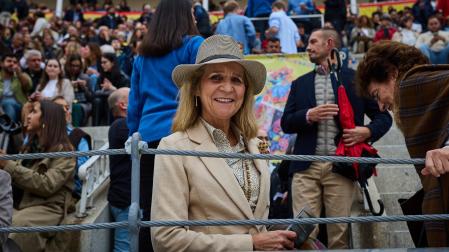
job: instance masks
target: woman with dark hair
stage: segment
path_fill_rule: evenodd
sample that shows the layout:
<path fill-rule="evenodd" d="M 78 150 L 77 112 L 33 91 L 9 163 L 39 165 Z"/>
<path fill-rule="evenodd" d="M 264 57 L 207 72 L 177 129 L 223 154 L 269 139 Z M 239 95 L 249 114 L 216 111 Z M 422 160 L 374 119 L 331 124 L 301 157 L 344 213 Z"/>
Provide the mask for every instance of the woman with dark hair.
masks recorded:
<path fill-rule="evenodd" d="M 90 88 L 89 83 L 90 78 L 82 72 L 83 67 L 82 58 L 80 54 L 73 54 L 68 57 L 64 68 L 66 78 L 71 82 L 74 89 L 74 99 L 72 107 L 72 122 L 73 126 L 77 127 L 85 125 L 92 109 L 93 92 Z"/>
<path fill-rule="evenodd" d="M 129 87 L 129 81 L 128 77 L 123 74 L 120 70 L 117 58 L 114 53 L 103 53 L 101 60 L 101 64 L 100 75 L 98 79 L 97 84 L 95 88 L 95 97 L 93 103 L 93 126 L 102 125 L 109 125 L 109 111 L 107 101 L 107 99 L 112 92 L 119 88 L 124 87 Z"/>
<path fill-rule="evenodd" d="M 91 82 L 89 84 L 91 89 L 94 90 L 97 82 L 97 79 L 99 75 L 99 71 L 101 67 L 100 62 L 102 54 L 101 50 L 98 44 L 94 43 L 88 43 L 81 48 L 80 52 L 84 62 L 84 67 L 86 68 L 82 70 L 91 78 Z"/>
<path fill-rule="evenodd" d="M 65 79 L 63 74 L 63 70 L 60 62 L 56 59 L 49 59 L 46 64 L 42 78 L 34 93 L 29 98 L 34 101 L 44 99 L 52 100 L 55 96 L 63 96 L 69 104 L 71 109 L 72 103 L 74 99 L 74 92 L 73 87 L 69 80 Z"/>
<path fill-rule="evenodd" d="M 429 59 L 415 47 L 396 42 L 383 42 L 372 46 L 358 66 L 357 77 L 357 85 L 361 94 L 371 97 L 377 100 L 380 110 L 392 110 L 395 116 L 396 123 L 404 135 L 407 148 L 411 158 L 425 158 L 425 165 L 415 165 L 423 187 L 424 194 L 421 208 L 423 214 L 449 214 L 449 142 L 448 138 L 449 120 L 449 69 L 448 65 L 429 65 Z M 433 247 L 445 247 L 449 246 L 448 232 L 449 228 L 448 222 L 426 221 L 424 225 L 425 232 L 419 232 L 418 237 L 426 239 L 421 235 L 426 234 L 428 246 Z"/>
<path fill-rule="evenodd" d="M 353 52 L 356 53 L 365 53 L 369 48 L 372 45 L 374 36 L 375 35 L 375 31 L 371 22 L 367 16 L 366 15 L 362 15 L 357 19 L 356 23 L 356 27 L 353 28 L 351 32 L 351 43 L 353 47 Z"/>
<path fill-rule="evenodd" d="M 156 148 L 161 138 L 169 135 L 172 121 L 178 105 L 177 99 L 178 89 L 171 77 L 172 71 L 178 64 L 194 64 L 198 49 L 203 40 L 198 34 L 192 10 L 193 5 L 191 0 L 161 0 L 153 15 L 147 32 L 139 48 L 139 56 L 135 59 L 132 73 L 127 120 L 130 136 L 135 132 L 139 132 L 150 148 Z M 144 220 L 149 220 L 150 212 L 154 159 L 154 155 L 143 155 L 141 162 L 141 195 L 146 195 L 140 200 Z M 140 235 L 141 239 L 140 248 L 150 248 L 148 229 L 141 229 Z"/>
<path fill-rule="evenodd" d="M 66 214 L 71 198 L 74 182 L 74 173 L 76 162 L 76 158 L 45 158 L 30 160 L 0 160 L 0 168 L 8 172 L 11 176 L 13 182 L 16 186 L 24 191 L 23 196 L 13 216 L 12 226 L 38 226 L 59 225 Z M 51 152 L 74 151 L 67 135 L 66 128 L 65 114 L 62 107 L 50 101 L 43 100 L 34 103 L 31 112 L 27 117 L 27 131 L 30 137 L 23 149 L 23 153 L 34 153 Z M 13 233 L 8 236 L 17 243 L 22 251 L 53 251 L 62 244 L 53 238 L 54 234 L 48 233 L 35 233 Z"/>
<path fill-rule="evenodd" d="M 401 28 L 396 32 L 394 34 L 391 41 L 395 41 L 403 43 L 408 45 L 413 46 L 415 45 L 419 34 L 412 30 L 413 23 L 414 19 L 413 16 L 404 16 L 401 20 L 400 24 Z"/>

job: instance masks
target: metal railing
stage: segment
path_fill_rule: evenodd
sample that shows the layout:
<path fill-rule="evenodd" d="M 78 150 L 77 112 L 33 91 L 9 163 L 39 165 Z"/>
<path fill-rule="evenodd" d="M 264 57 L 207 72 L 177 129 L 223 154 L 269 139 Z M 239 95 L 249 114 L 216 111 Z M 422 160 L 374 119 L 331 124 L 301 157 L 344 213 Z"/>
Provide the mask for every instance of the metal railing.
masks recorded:
<path fill-rule="evenodd" d="M 26 227 L 16 227 L 0 228 L 0 233 L 7 233 L 18 232 L 22 233 L 37 232 L 49 232 L 72 231 L 99 229 L 111 229 L 128 227 L 129 231 L 130 247 L 130 251 L 134 252 L 138 250 L 139 228 L 144 227 L 171 226 L 210 226 L 233 225 L 264 225 L 287 224 L 305 224 L 356 223 L 377 222 L 422 221 L 449 220 L 449 214 L 409 216 L 380 216 L 358 217 L 319 218 L 297 219 L 282 219 L 260 220 L 253 219 L 245 220 L 217 220 L 173 221 L 169 220 L 159 221 L 142 221 L 139 204 L 140 188 L 140 154 L 174 155 L 191 156 L 202 156 L 218 158 L 238 158 L 251 159 L 309 161 L 343 162 L 356 163 L 408 164 L 424 164 L 424 159 L 396 159 L 374 158 L 362 158 L 327 156 L 295 155 L 279 155 L 257 154 L 229 153 L 205 152 L 159 149 L 151 149 L 147 148 L 146 143 L 142 142 L 138 133 L 134 133 L 132 137 L 131 146 L 130 150 L 120 149 L 105 149 L 106 147 L 97 150 L 81 152 L 67 152 L 23 154 L 8 155 L 0 156 L 0 160 L 35 159 L 46 157 L 50 158 L 92 156 L 98 155 L 103 156 L 130 154 L 132 163 L 131 194 L 131 205 L 129 211 L 128 221 L 121 222 L 52 226 Z M 84 177 L 88 179 L 88 164 L 86 164 L 85 173 L 83 170 Z M 88 189 L 86 189 L 86 195 L 88 195 Z"/>
<path fill-rule="evenodd" d="M 322 14 L 310 14 L 308 15 L 293 15 L 289 16 L 290 18 L 295 19 L 306 19 L 319 18 L 321 22 L 321 27 L 325 26 L 324 25 L 324 15 Z M 267 20 L 269 20 L 269 17 L 254 17 L 249 19 L 252 21 Z"/>
<path fill-rule="evenodd" d="M 87 217 L 87 209 L 92 207 L 93 203 L 92 201 L 94 196 L 98 189 L 104 185 L 108 181 L 110 172 L 109 167 L 109 160 L 108 156 L 94 156 L 88 159 L 84 164 L 79 167 L 78 176 L 82 182 L 82 186 L 81 197 L 78 203 L 79 205 L 76 212 L 76 217 Z M 109 144 L 105 143 L 99 150 L 106 150 L 109 148 Z"/>

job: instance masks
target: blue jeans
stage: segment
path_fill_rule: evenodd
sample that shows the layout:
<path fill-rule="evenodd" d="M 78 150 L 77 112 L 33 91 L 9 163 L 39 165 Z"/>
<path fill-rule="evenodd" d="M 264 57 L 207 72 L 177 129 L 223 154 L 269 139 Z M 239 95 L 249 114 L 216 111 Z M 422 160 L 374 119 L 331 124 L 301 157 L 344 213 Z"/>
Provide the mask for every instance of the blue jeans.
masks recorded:
<path fill-rule="evenodd" d="M 426 56 L 427 56 L 432 64 L 447 64 L 448 62 L 449 50 L 449 46 L 446 46 L 443 50 L 439 52 L 435 52 L 430 49 L 428 45 L 421 45 L 423 46 L 419 47 L 420 51 Z"/>
<path fill-rule="evenodd" d="M 116 252 L 128 252 L 130 249 L 128 230 L 128 228 L 116 228 L 114 233 L 114 247 L 113 251 Z M 115 222 L 125 221 L 129 221 L 128 220 L 129 207 L 125 208 L 124 209 L 115 207 L 111 205 L 110 206 L 110 210 L 113 218 Z"/>
<path fill-rule="evenodd" d="M 15 98 L 11 97 L 3 97 L 0 102 L 3 110 L 5 114 L 7 114 L 14 122 L 18 122 L 20 118 L 19 119 L 20 115 L 22 106 Z"/>

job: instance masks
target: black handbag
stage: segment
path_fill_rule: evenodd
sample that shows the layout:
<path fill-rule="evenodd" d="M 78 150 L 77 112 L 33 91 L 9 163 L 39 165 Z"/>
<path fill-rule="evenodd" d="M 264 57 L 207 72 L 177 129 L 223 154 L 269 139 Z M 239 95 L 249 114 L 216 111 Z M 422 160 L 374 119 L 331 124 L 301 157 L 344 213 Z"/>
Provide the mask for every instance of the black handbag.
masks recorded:
<path fill-rule="evenodd" d="M 424 193 L 423 188 L 417 192 L 409 199 L 398 199 L 399 203 L 404 215 L 422 215 L 422 206 L 424 197 Z M 423 222 L 417 221 L 407 221 L 407 225 L 413 241 L 416 248 L 422 248 L 428 246 L 427 239 Z"/>

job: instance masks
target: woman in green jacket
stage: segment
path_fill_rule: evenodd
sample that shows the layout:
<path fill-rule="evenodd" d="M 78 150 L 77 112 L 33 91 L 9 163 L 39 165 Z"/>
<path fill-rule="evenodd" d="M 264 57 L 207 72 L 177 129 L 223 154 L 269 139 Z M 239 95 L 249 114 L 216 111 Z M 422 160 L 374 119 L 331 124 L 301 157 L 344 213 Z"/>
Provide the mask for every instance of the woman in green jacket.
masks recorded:
<path fill-rule="evenodd" d="M 67 213 L 67 208 L 71 200 L 71 195 L 74 185 L 74 174 L 76 162 L 76 158 L 45 158 L 41 159 L 13 161 L 0 160 L 0 168 L 8 172 L 11 176 L 13 184 L 25 192 L 13 215 L 13 226 L 34 226 L 59 225 Z M 29 138 L 23 149 L 24 153 L 56 152 L 73 150 L 67 135 L 66 129 L 65 114 L 61 106 L 46 100 L 42 100 L 33 104 L 33 108 L 27 118 L 27 131 Z M 15 241 L 23 251 L 51 251 L 53 247 L 59 247 L 51 233 L 12 233 L 9 237 Z"/>

